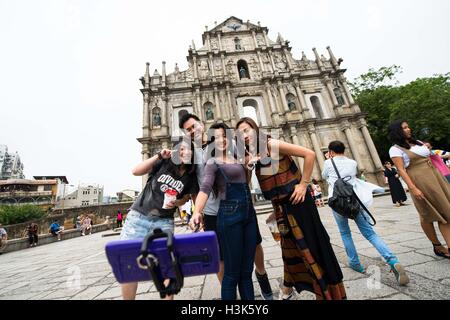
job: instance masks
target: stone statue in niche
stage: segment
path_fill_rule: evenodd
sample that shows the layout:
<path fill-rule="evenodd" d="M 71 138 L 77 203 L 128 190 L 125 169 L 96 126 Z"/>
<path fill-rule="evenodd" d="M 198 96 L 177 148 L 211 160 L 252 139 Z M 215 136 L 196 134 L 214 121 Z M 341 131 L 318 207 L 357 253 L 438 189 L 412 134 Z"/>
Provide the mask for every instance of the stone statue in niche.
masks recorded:
<path fill-rule="evenodd" d="M 292 111 L 296 109 L 296 107 L 295 102 L 291 101 L 288 102 L 288 107 L 290 111 Z"/>
<path fill-rule="evenodd" d="M 296 106 L 295 101 L 293 95 L 289 95 L 287 99 L 287 102 L 289 110 L 292 111 L 296 109 Z"/>
<path fill-rule="evenodd" d="M 153 127 L 160 127 L 161 125 L 161 118 L 159 108 L 157 108 L 153 110 Z"/>
<path fill-rule="evenodd" d="M 209 104 L 207 109 L 206 112 L 206 119 L 209 120 L 214 120 L 214 113 L 212 109 L 212 105 L 210 104 Z"/>
<path fill-rule="evenodd" d="M 247 71 L 242 65 L 239 70 L 240 77 L 241 79 L 244 78 L 249 78 L 249 76 Z"/>

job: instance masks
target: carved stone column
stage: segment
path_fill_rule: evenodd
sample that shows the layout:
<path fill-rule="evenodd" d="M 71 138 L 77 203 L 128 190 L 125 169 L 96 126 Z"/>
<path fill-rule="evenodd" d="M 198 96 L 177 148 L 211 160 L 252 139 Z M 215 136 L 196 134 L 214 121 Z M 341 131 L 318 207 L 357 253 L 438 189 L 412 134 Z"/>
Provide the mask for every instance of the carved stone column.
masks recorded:
<path fill-rule="evenodd" d="M 359 170 L 361 171 L 365 170 L 362 159 L 361 158 L 354 140 L 354 138 L 351 131 L 351 126 L 349 122 L 348 121 L 344 121 L 341 125 L 341 129 L 345 134 L 351 150 L 353 156 L 355 161 L 357 162 Z"/>
<path fill-rule="evenodd" d="M 381 171 L 383 170 L 383 166 L 379 157 L 377 150 L 375 146 L 368 130 L 366 121 L 364 119 L 360 119 L 358 123 L 358 126 L 361 131 L 364 138 L 365 142 L 368 147 L 371 157 L 375 166 L 376 170 Z"/>
<path fill-rule="evenodd" d="M 220 32 L 216 35 L 218 36 L 219 48 L 220 51 L 223 51 L 223 48 L 221 38 L 221 34 Z"/>
<path fill-rule="evenodd" d="M 161 99 L 163 105 L 161 109 L 162 109 L 162 116 L 161 114 L 162 119 L 162 123 L 161 127 L 164 128 L 164 127 L 167 128 L 168 126 L 169 121 L 168 118 L 168 99 L 165 93 L 165 91 L 162 91 Z"/>
<path fill-rule="evenodd" d="M 278 87 L 281 97 L 281 99 L 284 111 L 283 113 L 288 112 L 290 111 L 287 102 L 285 92 L 283 86 L 283 85 L 279 79 L 278 83 Z"/>
<path fill-rule="evenodd" d="M 288 48 L 284 48 L 283 50 L 285 55 L 288 66 L 290 71 L 292 71 L 294 68 L 291 58 L 291 56 L 288 50 L 286 49 Z"/>
<path fill-rule="evenodd" d="M 236 112 L 232 103 L 231 93 L 229 84 L 227 84 L 226 87 L 227 102 L 228 106 L 228 110 L 230 110 L 230 114 L 231 120 L 233 127 L 237 122 L 237 120 L 239 116 L 237 112 Z"/>
<path fill-rule="evenodd" d="M 296 128 L 295 125 L 291 125 L 290 130 L 290 134 L 292 142 L 295 145 L 300 146 L 300 142 L 298 137 L 298 133 Z M 301 173 L 303 173 L 304 161 L 304 159 L 300 157 L 294 157 L 295 162 L 296 160 L 297 166 L 298 166 Z"/>
<path fill-rule="evenodd" d="M 256 37 L 255 31 L 253 30 L 251 31 L 254 44 L 254 47 L 257 48 L 258 48 Z"/>
<path fill-rule="evenodd" d="M 274 59 L 273 60 L 272 50 L 269 50 L 268 53 L 272 68 L 272 69 L 275 73 L 277 70 L 275 66 Z"/>
<path fill-rule="evenodd" d="M 341 73 L 339 76 L 339 79 L 343 87 L 348 100 L 350 105 L 352 106 L 355 105 L 355 102 L 352 95 L 347 83 L 346 79 Z"/>
<path fill-rule="evenodd" d="M 225 78 L 228 74 L 227 75 L 227 70 L 225 62 L 225 57 L 223 53 L 221 54 L 221 58 L 223 73 L 223 74 Z"/>
<path fill-rule="evenodd" d="M 333 90 L 332 82 L 329 76 L 325 76 L 324 79 L 325 84 L 328 92 L 331 97 L 333 104 L 334 108 L 338 108 L 339 106 L 339 104 Z"/>
<path fill-rule="evenodd" d="M 262 74 L 264 71 L 264 65 L 262 60 L 261 53 L 258 49 L 257 52 L 258 59 L 260 64 L 261 72 Z"/>
<path fill-rule="evenodd" d="M 321 60 L 317 51 L 316 48 L 314 48 L 312 49 L 316 58 L 316 62 L 321 72 L 325 71 L 325 70 L 322 60 Z"/>
<path fill-rule="evenodd" d="M 269 99 L 269 102 L 271 113 L 272 114 L 278 113 L 276 106 L 273 100 L 274 100 L 273 97 L 271 90 L 271 87 L 268 81 L 266 81 L 265 84 L 266 91 Z"/>
<path fill-rule="evenodd" d="M 193 67 L 194 79 L 197 80 L 198 80 L 198 73 L 197 58 L 195 55 L 193 58 Z"/>
<path fill-rule="evenodd" d="M 198 86 L 195 90 L 196 105 L 197 111 L 196 109 L 196 114 L 203 122 L 203 110 L 201 102 L 200 88 L 199 90 Z"/>
<path fill-rule="evenodd" d="M 300 81 L 297 79 L 294 80 L 295 86 L 295 88 L 299 102 L 300 102 L 301 110 L 302 113 L 304 118 L 307 119 L 311 118 L 311 115 L 308 106 L 307 106 L 305 97 L 300 87 Z"/>
<path fill-rule="evenodd" d="M 143 132 L 143 137 L 149 137 L 149 133 L 150 125 L 149 127 L 150 122 L 149 111 L 149 102 L 150 100 L 148 92 L 145 91 L 144 93 L 143 112 L 143 128 L 142 126 Z"/>
<path fill-rule="evenodd" d="M 211 51 L 210 35 L 208 33 L 206 36 L 206 40 L 207 50 L 208 52 Z"/>
<path fill-rule="evenodd" d="M 268 31 L 266 30 L 264 31 L 263 32 L 265 43 L 265 44 L 268 48 L 269 45 L 269 41 L 267 33 Z"/>
<path fill-rule="evenodd" d="M 214 90 L 213 95 L 214 93 L 214 98 L 216 106 L 216 119 L 218 122 L 222 122 L 223 120 L 222 114 L 221 111 L 219 99 L 219 95 L 218 91 L 217 86 L 214 86 Z"/>
<path fill-rule="evenodd" d="M 215 73 L 215 69 L 214 65 L 213 56 L 211 53 L 209 53 L 208 58 L 209 63 L 211 72 L 212 73 L 212 77 L 215 78 L 216 74 Z"/>
<path fill-rule="evenodd" d="M 340 67 L 337 60 L 334 55 L 330 47 L 331 46 L 327 46 L 327 50 L 328 50 L 330 56 L 330 60 L 332 64 L 335 69 L 335 70 L 339 70 L 340 68 Z"/>
<path fill-rule="evenodd" d="M 316 158 L 318 162 L 320 170 L 321 171 L 323 170 L 324 164 L 325 159 L 320 147 L 320 145 L 316 134 L 316 130 L 313 124 L 309 124 L 308 127 L 308 133 L 310 137 L 314 150 L 316 154 Z"/>

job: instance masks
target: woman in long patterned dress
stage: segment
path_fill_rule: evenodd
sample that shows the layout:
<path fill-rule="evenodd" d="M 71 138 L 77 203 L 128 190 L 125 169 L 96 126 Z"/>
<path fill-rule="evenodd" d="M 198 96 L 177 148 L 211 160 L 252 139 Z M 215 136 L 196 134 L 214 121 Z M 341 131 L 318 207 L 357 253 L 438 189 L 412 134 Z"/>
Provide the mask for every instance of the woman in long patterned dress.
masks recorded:
<path fill-rule="evenodd" d="M 275 216 L 281 236 L 281 243 L 282 257 L 284 264 L 284 285 L 280 294 L 283 299 L 290 299 L 295 294 L 293 288 L 299 292 L 306 290 L 315 293 L 317 299 L 335 300 L 346 299 L 346 295 L 342 272 L 331 245 L 329 237 L 321 221 L 314 201 L 308 189 L 315 159 L 314 152 L 306 148 L 274 139 L 267 135 L 261 133 L 256 123 L 250 118 L 241 118 L 237 124 L 237 140 L 238 146 L 244 144 L 249 160 L 249 166 L 255 165 L 257 178 L 265 198 L 272 201 Z M 304 158 L 303 176 L 291 156 Z"/>

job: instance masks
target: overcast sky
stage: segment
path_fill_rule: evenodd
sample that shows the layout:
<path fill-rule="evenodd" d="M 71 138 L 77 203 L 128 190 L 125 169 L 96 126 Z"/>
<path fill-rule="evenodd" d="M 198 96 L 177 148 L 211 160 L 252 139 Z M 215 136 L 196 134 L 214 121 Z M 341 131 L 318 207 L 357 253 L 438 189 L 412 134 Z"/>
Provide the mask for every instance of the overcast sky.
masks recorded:
<path fill-rule="evenodd" d="M 287 1 L 199 0 L 188 1 L 94 0 L 81 1 L 69 0 L 0 0 L 0 144 L 6 144 L 11 152 L 18 151 L 24 164 L 26 177 L 31 179 L 33 175 L 65 175 L 71 184 L 86 183 L 104 184 L 106 196 L 127 188 L 141 190 L 141 178 L 131 176 L 132 167 L 141 161 L 141 146 L 136 139 L 142 135 L 142 100 L 140 78 L 144 74 L 146 61 L 150 62 L 151 72 L 156 68 L 161 72 L 161 61 L 167 61 L 168 72 L 172 72 L 176 61 L 182 70 L 187 67 L 186 56 L 192 38 L 200 48 L 202 34 L 207 24 L 210 29 L 230 16 L 233 16 L 269 27 L 269 37 L 274 41 L 279 31 L 290 43 L 294 56 L 299 59 L 303 50 L 311 60 L 313 47 L 325 54 L 327 45 L 331 46 L 336 56 L 344 59 L 343 67 L 347 69 L 347 78 L 351 80 L 369 69 L 396 64 L 402 66 L 404 71 L 399 80 L 405 83 L 417 78 L 450 71 L 449 17 L 450 1 L 444 0 L 292 0 Z"/>

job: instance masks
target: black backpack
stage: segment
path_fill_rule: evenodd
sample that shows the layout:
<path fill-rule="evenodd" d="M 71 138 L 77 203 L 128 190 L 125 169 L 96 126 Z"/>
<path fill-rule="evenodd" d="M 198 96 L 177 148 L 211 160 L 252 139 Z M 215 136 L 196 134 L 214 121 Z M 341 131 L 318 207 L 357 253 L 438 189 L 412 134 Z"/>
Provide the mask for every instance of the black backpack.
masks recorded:
<path fill-rule="evenodd" d="M 328 205 L 336 212 L 346 218 L 351 219 L 355 219 L 362 209 L 367 212 L 373 221 L 373 225 L 368 221 L 364 215 L 363 216 L 370 225 L 373 226 L 376 224 L 376 220 L 360 200 L 354 191 L 353 186 L 347 182 L 350 177 L 341 178 L 341 177 L 333 159 L 331 159 L 333 166 L 338 177 L 338 180 L 335 182 L 333 190 L 333 195 L 328 201 Z"/>

